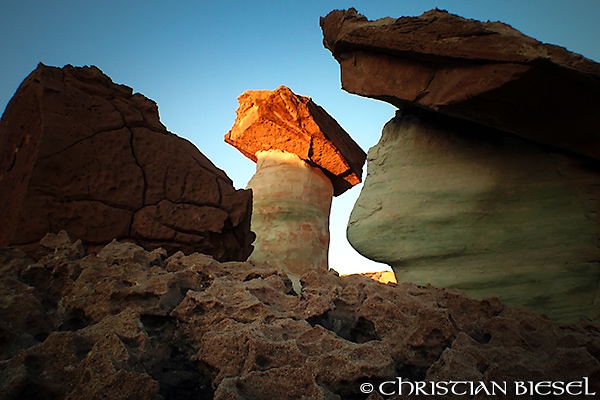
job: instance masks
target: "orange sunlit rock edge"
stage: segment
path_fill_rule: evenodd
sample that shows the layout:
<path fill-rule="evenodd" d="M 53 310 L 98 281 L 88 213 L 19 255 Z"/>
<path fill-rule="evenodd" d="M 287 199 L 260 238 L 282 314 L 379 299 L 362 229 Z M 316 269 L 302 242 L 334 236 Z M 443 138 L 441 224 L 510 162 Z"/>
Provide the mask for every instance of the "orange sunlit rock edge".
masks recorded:
<path fill-rule="evenodd" d="M 334 187 L 334 194 L 338 196 L 361 181 L 366 154 L 342 127 L 321 107 L 316 104 L 308 97 L 295 94 L 287 87 L 281 86 L 274 91 L 262 90 L 249 90 L 238 96 L 239 106 L 236 112 L 237 117 L 231 129 L 225 136 L 225 141 L 235 147 L 247 157 L 256 162 L 257 151 L 279 150 L 294 154 L 308 163 L 321 169 L 331 180 Z"/>

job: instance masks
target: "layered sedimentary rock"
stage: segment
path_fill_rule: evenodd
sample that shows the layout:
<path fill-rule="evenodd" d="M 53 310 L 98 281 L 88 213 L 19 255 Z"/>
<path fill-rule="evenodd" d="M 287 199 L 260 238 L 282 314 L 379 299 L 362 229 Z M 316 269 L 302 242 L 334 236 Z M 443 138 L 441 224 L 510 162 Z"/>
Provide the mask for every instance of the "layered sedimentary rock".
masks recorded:
<path fill-rule="evenodd" d="M 236 119 L 232 128 L 225 136 L 225 140 L 257 163 L 257 170 L 247 186 L 253 191 L 252 231 L 256 233 L 255 249 L 251 256 L 254 261 L 268 261 L 285 269 L 293 279 L 295 290 L 300 291 L 298 278 L 305 270 L 316 269 L 325 272 L 328 268 L 329 228 L 329 214 L 333 195 L 339 195 L 361 181 L 362 168 L 366 155 L 335 120 L 309 98 L 294 94 L 289 88 L 282 86 L 274 91 L 247 91 L 240 96 Z"/>
<path fill-rule="evenodd" d="M 65 233 L 45 236 L 33 260 L 18 248 L 0 249 L 0 384 L 0 393 L 7 399 L 36 398 L 69 399 L 89 398 L 166 399 L 288 399 L 292 398 L 329 399 L 367 398 L 360 386 L 370 382 L 376 389 L 380 382 L 396 379 L 438 381 L 507 382 L 508 398 L 514 397 L 514 381 L 579 381 L 588 378 L 590 392 L 600 392 L 600 326 L 586 321 L 566 327 L 521 308 L 511 308 L 494 299 L 476 301 L 459 292 L 412 284 L 384 285 L 366 277 L 310 272 L 303 277 L 303 295 L 296 296 L 284 272 L 265 263 L 219 262 L 203 254 L 167 256 L 161 248 L 150 252 L 130 243 L 113 242 L 89 256 L 79 240 L 73 244 Z"/>
<path fill-rule="evenodd" d="M 462 18 L 437 9 L 429 11 L 418 17 L 387 18 L 370 21 L 354 9 L 333 11 L 321 20 L 325 45 L 340 63 L 342 87 L 349 92 L 386 101 L 400 107 L 408 103 L 451 116 L 475 122 L 592 157 L 600 158 L 600 119 L 596 116 L 600 105 L 600 65 L 590 60 L 557 46 L 541 43 L 500 22 L 482 22 Z"/>
<path fill-rule="evenodd" d="M 512 304 L 523 304 L 565 322 L 582 316 L 597 317 L 600 313 L 598 285 L 600 274 L 597 219 L 599 168 L 589 158 L 600 158 L 600 120 L 596 116 L 600 101 L 600 64 L 556 46 L 543 44 L 502 23 L 469 20 L 435 9 L 417 17 L 387 18 L 371 21 L 353 10 L 333 11 L 321 20 L 325 44 L 340 64 L 342 87 L 349 92 L 386 101 L 402 109 L 400 114 L 385 126 L 381 140 L 369 153 L 367 179 L 348 226 L 348 236 L 354 248 L 368 257 L 392 265 L 400 281 L 459 287 L 478 297 L 497 296 Z"/>
<path fill-rule="evenodd" d="M 0 126 L 0 246 L 35 243 L 49 231 L 57 232 L 63 229 L 88 244 L 100 245 L 108 243 L 115 238 L 132 238 L 149 249 L 161 246 L 171 252 L 181 250 L 185 252 L 202 251 L 222 260 L 245 260 L 251 251 L 253 236 L 250 230 L 251 192 L 236 189 L 225 173 L 216 167 L 191 143 L 167 131 L 159 120 L 157 104 L 140 94 L 133 94 L 130 87 L 115 84 L 96 67 L 79 68 L 67 66 L 62 69 L 40 65 L 23 82 L 8 105 Z"/>
<path fill-rule="evenodd" d="M 600 316 L 600 253 L 597 220 L 600 174 L 596 164 L 525 141 L 519 138 L 488 130 L 482 135 L 483 128 L 421 113 L 400 112 L 385 125 L 380 142 L 369 150 L 367 179 L 349 221 L 348 238 L 356 249 L 368 258 L 391 264 L 399 280 L 445 287 L 457 287 L 478 298 L 496 296 L 510 304 L 520 304 L 561 321 L 571 321 L 585 316 L 593 318 Z"/>
<path fill-rule="evenodd" d="M 274 265 L 281 265 L 290 273 L 298 290 L 299 288 L 298 277 L 308 269 L 315 269 L 325 273 L 328 268 L 329 228 L 329 217 L 333 193 L 332 183 L 319 168 L 312 167 L 294 154 L 275 150 L 257 151 L 257 163 L 256 172 L 248 183 L 253 192 L 253 204 L 252 229 L 257 235 L 255 250 L 251 256 L 252 261 L 268 261 Z"/>

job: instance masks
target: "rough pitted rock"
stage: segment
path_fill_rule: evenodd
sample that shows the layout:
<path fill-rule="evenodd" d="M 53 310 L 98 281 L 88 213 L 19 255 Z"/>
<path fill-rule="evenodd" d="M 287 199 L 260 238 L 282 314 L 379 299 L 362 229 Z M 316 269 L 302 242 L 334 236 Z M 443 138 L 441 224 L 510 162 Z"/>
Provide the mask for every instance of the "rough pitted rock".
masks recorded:
<path fill-rule="evenodd" d="M 72 237 L 82 239 L 86 244 L 103 245 L 116 238 L 131 238 L 149 249 L 163 247 L 172 253 L 179 250 L 186 252 L 201 251 L 222 260 L 245 260 L 250 253 L 253 235 L 250 231 L 251 192 L 236 189 L 225 173 L 216 167 L 190 142 L 167 131 L 159 120 L 157 104 L 140 94 L 133 94 L 130 87 L 115 84 L 96 67 L 49 67 L 41 64 L 23 82 L 6 108 L 0 124 L 0 226 L 0 246 L 36 243 L 49 231 L 67 230 Z"/>
<path fill-rule="evenodd" d="M 309 97 L 297 95 L 284 85 L 273 91 L 263 90 L 248 90 L 238 97 L 239 106 L 236 112 L 237 117 L 232 128 L 225 136 L 225 141 L 235 147 L 247 157 L 256 162 L 258 151 L 278 150 L 294 154 L 311 165 L 318 167 L 331 179 L 336 197 L 361 181 L 363 166 L 366 154 L 339 124 L 322 108 L 313 102 Z"/>
<path fill-rule="evenodd" d="M 340 63 L 342 87 L 349 92 L 386 101 L 401 108 L 407 103 L 516 134 L 537 141 L 600 159 L 600 120 L 597 115 L 600 104 L 600 65 L 579 55 L 557 46 L 541 43 L 500 22 L 482 22 L 462 18 L 437 9 L 429 11 L 417 17 L 386 18 L 370 21 L 354 9 L 333 11 L 321 20 L 325 45 Z"/>
<path fill-rule="evenodd" d="M 85 255 L 80 242 L 71 243 L 67 234 L 48 235 L 33 260 L 17 248 L 0 249 L 0 393 L 7 399 L 36 398 L 69 399 L 87 398 L 168 399 L 335 399 L 366 398 L 359 390 L 361 383 L 391 380 L 398 376 L 414 380 L 534 381 L 551 380 L 569 381 L 589 377 L 591 390 L 600 391 L 600 325 L 584 321 L 564 327 L 524 309 L 508 307 L 495 299 L 476 301 L 459 292 L 412 284 L 384 285 L 360 276 L 339 277 L 333 272 L 325 274 L 311 272 L 303 276 L 303 295 L 296 296 L 285 273 L 264 263 L 219 262 L 206 255 L 178 253 L 168 258 L 162 250 L 150 252 L 129 243 L 112 242 L 96 255 Z M 34 324 L 24 322 L 24 315 L 39 316 Z"/>
<path fill-rule="evenodd" d="M 600 179 L 598 166 L 586 159 L 548 149 L 514 136 L 422 112 L 402 110 L 384 127 L 380 141 L 369 150 L 366 180 L 348 222 L 348 238 L 353 247 L 368 258 L 389 264 L 395 271 L 398 281 L 458 288 L 477 298 L 498 297 L 508 304 L 525 306 L 563 322 L 577 321 L 580 317 L 600 318 L 600 251 L 597 220 Z"/>

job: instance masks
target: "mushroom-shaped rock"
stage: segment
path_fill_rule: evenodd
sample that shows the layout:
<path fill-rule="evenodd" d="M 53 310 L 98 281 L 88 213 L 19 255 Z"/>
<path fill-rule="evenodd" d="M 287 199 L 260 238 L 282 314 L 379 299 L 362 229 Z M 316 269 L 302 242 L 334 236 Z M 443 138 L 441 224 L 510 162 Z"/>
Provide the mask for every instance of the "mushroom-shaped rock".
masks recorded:
<path fill-rule="evenodd" d="M 333 11 L 320 20 L 326 46 L 340 64 L 343 89 L 354 94 L 383 100 L 401 108 L 408 104 L 509 132 L 533 140 L 600 159 L 600 119 L 597 115 L 600 104 L 600 64 L 558 46 L 542 43 L 501 22 L 482 22 L 464 18 L 436 9 L 416 17 L 386 18 L 370 21 L 354 9 Z"/>
<path fill-rule="evenodd" d="M 274 91 L 247 91 L 240 96 L 236 120 L 232 128 L 225 136 L 225 140 L 257 163 L 257 171 L 248 184 L 253 193 L 253 209 L 251 227 L 256 234 L 254 249 L 250 259 L 254 261 L 267 261 L 284 269 L 293 281 L 295 289 L 299 291 L 299 276 L 308 271 L 316 269 L 326 271 L 328 267 L 329 225 L 329 214 L 333 195 L 339 195 L 361 181 L 362 169 L 366 156 L 364 152 L 329 114 L 307 97 L 294 94 L 289 88 L 282 86 Z"/>

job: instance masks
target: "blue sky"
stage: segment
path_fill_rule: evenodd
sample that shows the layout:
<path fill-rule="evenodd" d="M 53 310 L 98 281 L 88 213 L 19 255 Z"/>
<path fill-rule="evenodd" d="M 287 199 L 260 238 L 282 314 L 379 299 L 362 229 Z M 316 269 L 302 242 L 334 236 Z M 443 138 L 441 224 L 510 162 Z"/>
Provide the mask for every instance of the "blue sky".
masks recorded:
<path fill-rule="evenodd" d="M 237 187 L 244 187 L 255 170 L 254 164 L 222 140 L 234 122 L 238 95 L 249 89 L 274 89 L 283 84 L 297 93 L 309 96 L 328 111 L 366 151 L 378 141 L 383 124 L 394 116 L 394 108 L 388 104 L 348 94 L 340 89 L 339 65 L 323 46 L 319 18 L 332 10 L 353 7 L 369 18 L 412 16 L 436 7 L 469 18 L 504 22 L 541 41 L 559 45 L 600 62 L 600 1 L 594 0 L 456 0 L 452 1 L 400 0 L 339 1 L 329 0 L 243 2 L 230 0 L 194 1 L 76 1 L 3 0 L 0 13 L 0 111 L 4 109 L 20 82 L 41 62 L 51 66 L 76 65 L 96 65 L 116 82 L 130 86 L 158 103 L 161 119 L 170 131 L 190 140 L 219 167 L 225 170 Z M 359 186 L 334 199 L 331 221 L 330 266 L 341 272 L 378 270 L 383 267 L 367 261 L 352 250 L 345 240 L 345 226 L 352 207 L 360 191 Z"/>

